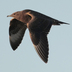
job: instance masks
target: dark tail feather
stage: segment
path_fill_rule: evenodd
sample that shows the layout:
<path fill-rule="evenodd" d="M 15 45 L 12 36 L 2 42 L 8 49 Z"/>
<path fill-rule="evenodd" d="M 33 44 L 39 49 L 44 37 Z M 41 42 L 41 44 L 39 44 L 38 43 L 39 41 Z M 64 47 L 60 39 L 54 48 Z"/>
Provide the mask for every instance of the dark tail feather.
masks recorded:
<path fill-rule="evenodd" d="M 67 23 L 56 20 L 56 22 L 55 20 L 53 25 L 56 25 L 65 24 L 69 25 L 69 23 Z"/>
<path fill-rule="evenodd" d="M 69 23 L 65 23 L 65 22 L 58 21 L 60 25 L 61 24 L 68 24 L 69 26 Z"/>

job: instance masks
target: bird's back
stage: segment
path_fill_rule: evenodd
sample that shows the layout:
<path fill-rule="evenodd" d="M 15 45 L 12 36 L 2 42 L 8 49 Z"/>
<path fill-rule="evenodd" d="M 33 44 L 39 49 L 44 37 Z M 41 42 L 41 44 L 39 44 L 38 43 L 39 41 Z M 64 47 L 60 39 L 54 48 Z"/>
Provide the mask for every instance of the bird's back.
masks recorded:
<path fill-rule="evenodd" d="M 49 19 L 54 19 L 50 17 L 43 14 L 36 11 L 30 10 L 26 9 L 28 10 L 25 10 L 23 11 L 30 12 L 30 14 L 31 14 L 38 18 Z"/>

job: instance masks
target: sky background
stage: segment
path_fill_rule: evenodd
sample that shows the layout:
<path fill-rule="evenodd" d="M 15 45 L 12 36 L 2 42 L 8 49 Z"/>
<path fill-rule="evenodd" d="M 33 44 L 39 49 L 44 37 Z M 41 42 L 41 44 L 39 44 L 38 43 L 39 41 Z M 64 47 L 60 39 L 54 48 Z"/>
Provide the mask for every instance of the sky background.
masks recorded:
<path fill-rule="evenodd" d="M 72 72 L 72 0 L 1 0 L 0 3 L 0 72 Z M 9 25 L 11 18 L 12 17 L 7 18 L 7 15 L 9 15 L 13 13 L 14 12 L 23 10 L 25 9 L 31 9 L 39 12 L 51 17 L 59 20 L 62 21 L 69 23 L 71 25 L 64 25 L 56 26 L 52 26 L 52 27 L 47 37 L 48 37 L 49 45 L 49 54 L 48 63 L 45 63 L 41 60 L 36 52 L 30 39 L 29 33 L 28 29 L 27 29 L 24 37 L 21 44 L 20 45 L 16 51 L 13 51 L 10 45 L 9 40 Z"/>

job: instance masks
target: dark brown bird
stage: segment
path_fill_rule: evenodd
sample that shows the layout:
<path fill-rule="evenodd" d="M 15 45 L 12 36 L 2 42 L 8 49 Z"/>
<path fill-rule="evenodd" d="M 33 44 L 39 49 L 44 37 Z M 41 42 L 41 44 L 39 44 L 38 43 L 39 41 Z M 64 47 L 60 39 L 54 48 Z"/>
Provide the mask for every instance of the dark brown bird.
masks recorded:
<path fill-rule="evenodd" d="M 49 49 L 47 37 L 47 35 L 49 32 L 52 25 L 54 25 L 67 24 L 67 23 L 59 21 L 48 16 L 42 14 L 38 12 L 31 10 L 22 10 L 24 11 L 19 11 L 7 16 L 8 17 L 13 17 L 13 20 L 12 18 L 10 22 L 9 33 L 9 37 L 11 46 L 13 50 L 16 50 L 19 45 L 20 44 L 22 40 L 26 29 L 28 28 L 29 29 L 30 37 L 37 52 L 41 58 L 46 64 L 48 60 Z"/>

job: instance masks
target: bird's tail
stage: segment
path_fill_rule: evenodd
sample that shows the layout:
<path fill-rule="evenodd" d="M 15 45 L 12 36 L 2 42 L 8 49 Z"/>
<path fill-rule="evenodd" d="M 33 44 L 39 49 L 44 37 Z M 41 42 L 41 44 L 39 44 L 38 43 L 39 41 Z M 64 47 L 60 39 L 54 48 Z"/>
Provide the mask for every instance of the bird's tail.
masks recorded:
<path fill-rule="evenodd" d="M 53 23 L 53 25 L 56 25 L 65 24 L 69 25 L 69 23 L 62 22 L 57 20 L 56 19 Z"/>

